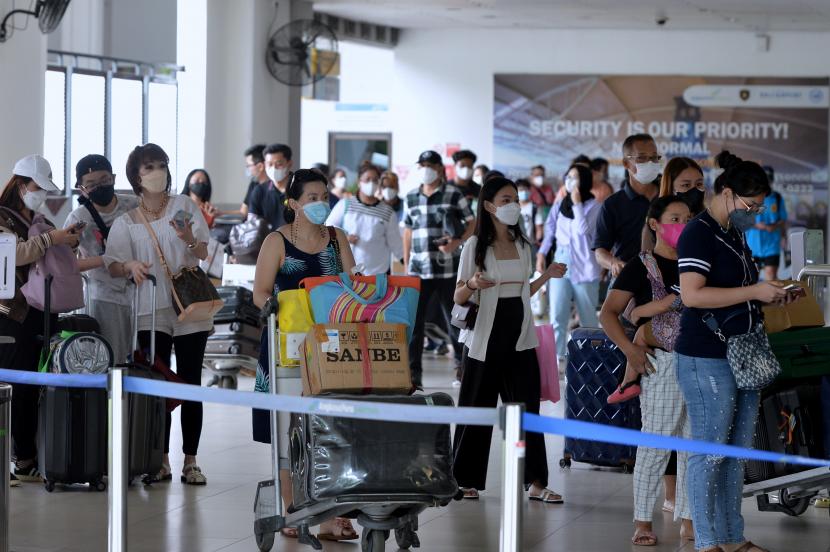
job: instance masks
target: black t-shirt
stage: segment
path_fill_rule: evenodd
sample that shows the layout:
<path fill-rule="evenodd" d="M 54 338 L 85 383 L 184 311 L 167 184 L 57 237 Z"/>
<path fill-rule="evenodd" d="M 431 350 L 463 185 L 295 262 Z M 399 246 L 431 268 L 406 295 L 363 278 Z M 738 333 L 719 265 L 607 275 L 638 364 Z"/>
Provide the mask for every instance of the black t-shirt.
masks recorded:
<path fill-rule="evenodd" d="M 647 269 L 638 255 L 627 263 L 612 285 L 612 289 L 633 293 L 635 304 L 639 306 L 651 302 L 653 298 L 652 286 L 648 278 Z M 655 253 L 653 255 L 656 261 L 667 291 L 679 294 L 679 282 L 678 261 L 665 258 Z M 638 326 L 647 322 L 648 318 L 639 318 Z"/>
<path fill-rule="evenodd" d="M 284 196 L 271 182 L 257 187 L 256 187 L 250 197 L 249 212 L 254 214 L 262 218 L 268 223 L 271 230 L 275 230 L 285 224 L 284 213 Z"/>
<path fill-rule="evenodd" d="M 625 262 L 635 258 L 641 249 L 642 239 L 642 231 L 651 201 L 644 196 L 637 194 L 627 180 L 622 183 L 622 188 L 610 196 L 603 202 L 597 221 L 595 237 L 592 246 L 594 250 L 601 248 L 609 250 L 614 256 Z"/>
<path fill-rule="evenodd" d="M 481 190 L 481 186 L 470 179 L 467 185 L 460 185 L 455 181 L 449 181 L 449 184 L 456 186 L 469 201 L 478 200 Z"/>
<path fill-rule="evenodd" d="M 243 200 L 243 204 L 248 206 L 250 208 L 251 201 L 251 197 L 257 187 L 259 183 L 252 179 L 249 183 L 245 196 Z"/>
<path fill-rule="evenodd" d="M 742 233 L 733 228 L 725 230 L 705 211 L 686 225 L 678 244 L 678 266 L 680 274 L 691 272 L 703 275 L 706 279 L 706 287 L 735 288 L 756 284 L 758 280 L 758 271 Z M 722 308 L 706 308 L 702 309 L 686 307 L 682 312 L 680 333 L 674 351 L 687 356 L 710 358 L 726 358 L 726 345 L 702 322 L 702 315 L 711 311 L 725 336 L 740 335 L 748 332 L 760 319 L 760 308 L 754 301 Z M 738 314 L 725 324 L 726 319 L 733 314 Z"/>

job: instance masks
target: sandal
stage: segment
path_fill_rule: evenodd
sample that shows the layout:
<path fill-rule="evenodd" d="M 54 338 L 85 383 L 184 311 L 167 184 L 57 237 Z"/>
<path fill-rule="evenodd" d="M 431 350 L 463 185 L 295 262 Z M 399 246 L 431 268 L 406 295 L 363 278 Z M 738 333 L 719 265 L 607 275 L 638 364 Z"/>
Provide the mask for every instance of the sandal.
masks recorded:
<path fill-rule="evenodd" d="M 662 507 L 662 511 L 665 512 L 670 513 L 674 513 L 675 509 L 675 505 L 674 503 L 667 500 L 665 500 Z"/>
<path fill-rule="evenodd" d="M 641 387 L 638 380 L 634 380 L 619 386 L 607 399 L 607 404 L 616 404 L 630 400 L 640 395 L 641 391 Z"/>
<path fill-rule="evenodd" d="M 190 485 L 201 486 L 206 485 L 207 481 L 199 466 L 195 462 L 184 466 L 182 471 L 181 482 Z"/>
<path fill-rule="evenodd" d="M 164 482 L 172 480 L 172 472 L 171 467 L 167 464 L 163 463 L 161 468 L 158 473 L 152 475 L 148 475 L 147 479 L 151 483 Z"/>
<path fill-rule="evenodd" d="M 769 551 L 758 546 L 754 544 L 750 541 L 748 541 L 733 552 L 769 552 Z"/>
<path fill-rule="evenodd" d="M 350 520 L 346 518 L 334 518 L 334 528 L 337 532 L 332 531 L 318 534 L 317 537 L 319 540 L 330 541 L 342 541 L 355 540 L 359 538 L 359 536 L 352 525 Z"/>
<path fill-rule="evenodd" d="M 280 532 L 283 537 L 297 539 L 299 535 L 298 529 L 293 527 L 287 527 L 280 530 Z"/>
<path fill-rule="evenodd" d="M 634 534 L 631 539 L 631 543 L 636 546 L 645 546 L 649 547 L 657 545 L 657 538 L 656 534 L 652 531 L 648 531 L 640 529 L 636 529 Z"/>
<path fill-rule="evenodd" d="M 478 500 L 480 497 L 478 490 L 474 488 L 462 488 L 460 489 L 463 494 L 463 499 L 468 500 Z"/>
<path fill-rule="evenodd" d="M 565 501 L 562 496 L 549 490 L 550 489 L 545 489 L 538 495 L 529 495 L 529 500 L 534 501 L 538 501 L 542 502 L 546 504 L 561 504 Z"/>
<path fill-rule="evenodd" d="M 830 497 L 819 497 L 815 500 L 814 507 L 819 508 L 830 508 Z"/>

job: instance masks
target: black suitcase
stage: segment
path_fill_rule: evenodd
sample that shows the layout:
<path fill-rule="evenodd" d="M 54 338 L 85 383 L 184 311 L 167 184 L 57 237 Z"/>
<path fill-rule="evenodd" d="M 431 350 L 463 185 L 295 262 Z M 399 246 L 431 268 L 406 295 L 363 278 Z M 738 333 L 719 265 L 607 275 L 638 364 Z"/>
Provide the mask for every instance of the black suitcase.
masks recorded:
<path fill-rule="evenodd" d="M 240 355 L 258 359 L 259 356 L 260 342 L 244 338 L 227 338 L 220 336 L 211 336 L 207 342 L 205 352 L 207 354 Z"/>
<path fill-rule="evenodd" d="M 819 384 L 804 384 L 774 391 L 769 395 L 762 399 L 756 429 L 753 448 L 784 454 L 795 455 L 817 458 L 825 458 L 823 415 Z M 809 466 L 753 461 L 748 461 L 745 470 L 745 482 L 753 483 L 796 473 L 810 469 Z"/>
<path fill-rule="evenodd" d="M 245 287 L 237 286 L 219 286 L 216 289 L 220 297 L 224 302 L 226 306 L 231 306 L 236 307 L 240 305 L 253 305 L 253 292 Z"/>
<path fill-rule="evenodd" d="M 452 451 L 449 424 L 416 424 L 355 419 L 318 415 L 293 414 L 290 433 L 290 450 L 294 508 L 299 509 L 320 501 L 351 495 L 426 495 L 449 500 L 457 494 L 458 486 L 452 474 Z M 415 405 L 453 406 L 452 398 L 443 392 L 429 395 L 411 396 L 361 396 L 360 401 L 385 402 Z M 327 397 L 333 399 L 352 399 L 356 397 L 339 395 Z"/>
<path fill-rule="evenodd" d="M 568 344 L 568 355 L 565 418 L 600 423 L 612 426 L 640 430 L 641 425 L 639 398 L 613 405 L 607 404 L 607 398 L 617 387 L 625 370 L 626 359 L 623 353 L 605 334 L 601 329 L 587 328 L 577 328 L 572 333 L 572 337 Z M 560 462 L 560 467 L 569 467 L 571 460 L 600 466 L 621 467 L 626 471 L 632 470 L 635 462 L 637 447 L 612 444 L 583 439 L 565 438 L 564 458 Z"/>
<path fill-rule="evenodd" d="M 241 322 L 249 325 L 256 326 L 260 326 L 260 311 L 253 304 L 249 305 L 244 304 L 236 306 L 226 304 L 214 315 L 214 324 L 222 324 L 236 322 Z"/>
<path fill-rule="evenodd" d="M 259 342 L 261 338 L 262 329 L 258 326 L 251 325 L 243 322 L 236 321 L 228 323 L 218 323 L 214 325 L 214 333 L 209 337 L 212 339 L 247 339 Z"/>

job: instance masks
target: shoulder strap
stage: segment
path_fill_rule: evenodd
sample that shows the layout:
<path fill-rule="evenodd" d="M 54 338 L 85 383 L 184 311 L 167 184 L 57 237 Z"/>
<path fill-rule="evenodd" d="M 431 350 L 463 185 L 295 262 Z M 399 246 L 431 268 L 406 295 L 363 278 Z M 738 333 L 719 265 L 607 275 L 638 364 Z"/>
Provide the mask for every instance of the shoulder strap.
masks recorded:
<path fill-rule="evenodd" d="M 336 257 L 336 263 L 338 272 L 342 272 L 343 268 L 342 262 L 342 258 L 340 246 L 335 227 L 331 226 L 327 226 L 330 242 L 335 251 Z"/>
<path fill-rule="evenodd" d="M 4 206 L 0 206 L 0 210 L 2 210 L 7 213 L 13 216 L 27 228 L 31 227 L 31 222 L 26 221 L 19 213 L 14 210 Z"/>
<path fill-rule="evenodd" d="M 662 284 L 662 275 L 657 264 L 656 260 L 650 251 L 644 251 L 640 253 L 640 259 L 647 270 L 651 277 L 661 282 Z"/>
<path fill-rule="evenodd" d="M 136 212 L 138 217 L 148 232 L 154 244 L 157 254 L 164 269 L 171 283 L 172 295 L 179 308 L 180 312 L 184 312 L 185 310 L 177 293 L 173 284 L 173 277 L 161 248 L 156 234 L 149 223 L 141 209 L 137 207 Z"/>
<path fill-rule="evenodd" d="M 101 232 L 105 243 L 108 237 L 109 229 L 96 209 L 91 201 L 82 196 L 79 199 L 79 203 L 86 208 Z"/>

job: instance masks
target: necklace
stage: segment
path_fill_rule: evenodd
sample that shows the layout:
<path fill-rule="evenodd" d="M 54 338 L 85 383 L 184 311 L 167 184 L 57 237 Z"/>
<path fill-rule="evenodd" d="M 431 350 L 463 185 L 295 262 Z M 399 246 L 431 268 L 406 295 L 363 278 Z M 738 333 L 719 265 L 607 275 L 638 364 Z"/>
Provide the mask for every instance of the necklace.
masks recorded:
<path fill-rule="evenodd" d="M 140 201 L 140 206 L 143 211 L 151 216 L 156 219 L 159 219 L 166 208 L 168 203 L 169 195 L 165 194 L 163 198 L 162 202 L 159 208 L 155 210 L 150 209 L 145 205 L 143 196 Z"/>
<path fill-rule="evenodd" d="M 291 242 L 296 246 L 298 243 L 298 239 L 296 226 L 296 222 L 291 222 Z M 326 234 L 323 226 L 318 224 L 319 234 L 320 238 L 325 238 Z"/>

